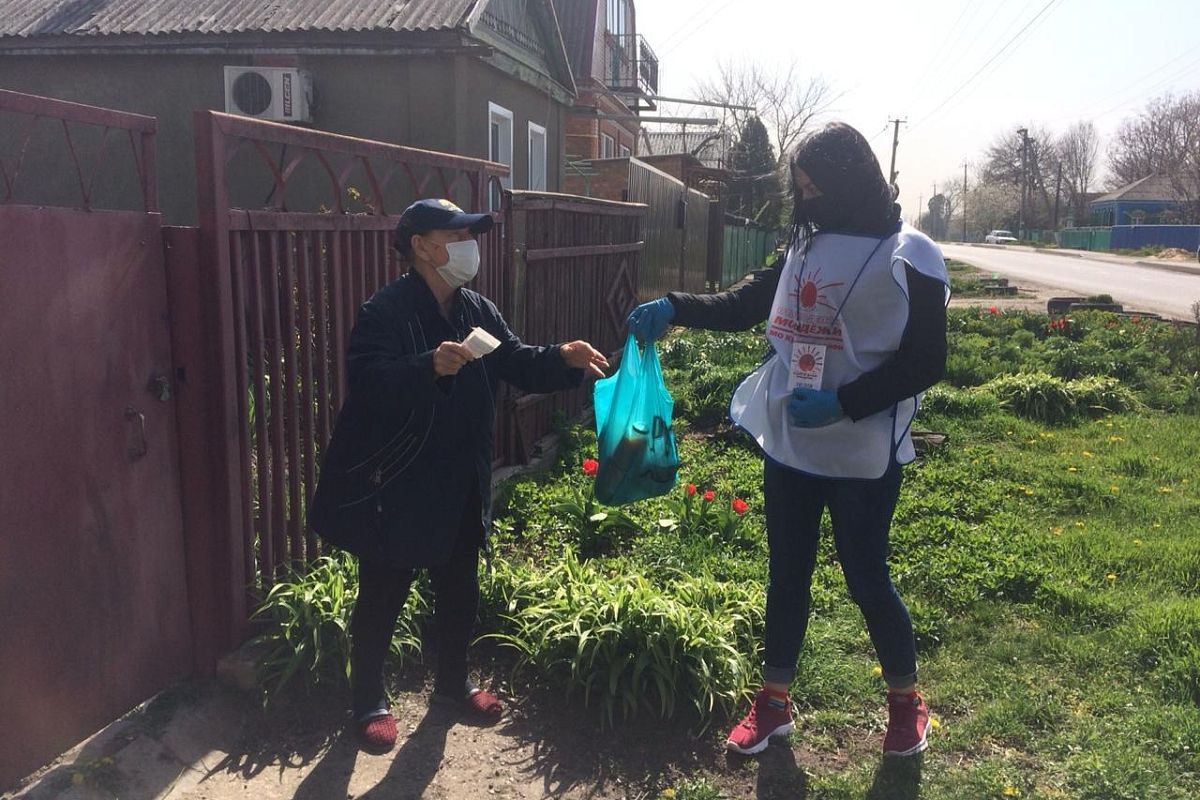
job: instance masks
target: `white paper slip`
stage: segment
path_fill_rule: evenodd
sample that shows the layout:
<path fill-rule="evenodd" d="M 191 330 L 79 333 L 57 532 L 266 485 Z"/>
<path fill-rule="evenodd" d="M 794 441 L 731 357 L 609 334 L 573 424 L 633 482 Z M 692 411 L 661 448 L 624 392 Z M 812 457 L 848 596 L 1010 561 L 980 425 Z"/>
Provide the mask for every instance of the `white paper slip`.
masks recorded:
<path fill-rule="evenodd" d="M 484 356 L 492 352 L 500 345 L 500 341 L 481 327 L 474 327 L 466 338 L 462 344 L 477 358 Z"/>
<path fill-rule="evenodd" d="M 822 389 L 822 380 L 825 363 L 826 345 L 799 343 L 793 343 L 789 388 L 794 389 L 798 387 L 817 390 Z"/>

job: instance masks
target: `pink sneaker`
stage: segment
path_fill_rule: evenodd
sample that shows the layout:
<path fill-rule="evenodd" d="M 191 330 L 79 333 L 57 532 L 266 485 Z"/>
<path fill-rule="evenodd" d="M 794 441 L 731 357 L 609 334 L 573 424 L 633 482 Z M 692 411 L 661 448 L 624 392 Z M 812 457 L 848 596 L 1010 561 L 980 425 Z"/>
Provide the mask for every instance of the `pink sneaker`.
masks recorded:
<path fill-rule="evenodd" d="M 930 727 L 928 708 L 920 694 L 915 691 L 911 694 L 888 693 L 889 722 L 883 746 L 884 754 L 903 757 L 917 754 L 925 750 L 928 744 L 927 737 Z"/>
<path fill-rule="evenodd" d="M 744 755 L 752 755 L 760 752 L 767 748 L 770 737 L 785 735 L 794 729 L 789 700 L 783 708 L 771 705 L 769 696 L 766 690 L 760 690 L 756 696 L 749 712 L 733 730 L 730 734 L 726 744 L 728 749 Z"/>

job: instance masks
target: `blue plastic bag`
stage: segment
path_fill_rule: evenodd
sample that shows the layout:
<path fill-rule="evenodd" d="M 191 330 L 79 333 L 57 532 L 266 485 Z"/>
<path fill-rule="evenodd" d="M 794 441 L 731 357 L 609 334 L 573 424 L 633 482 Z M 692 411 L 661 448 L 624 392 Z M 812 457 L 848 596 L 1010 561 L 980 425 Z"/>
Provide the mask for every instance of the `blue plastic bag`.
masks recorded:
<path fill-rule="evenodd" d="M 631 334 L 627 340 L 617 375 L 596 382 L 594 389 L 594 405 L 599 446 L 599 466 L 595 481 L 595 498 L 605 505 L 619 505 L 668 493 L 676 484 L 679 461 L 672 425 L 673 399 L 664 384 L 657 350 L 651 341 L 642 352 Z"/>

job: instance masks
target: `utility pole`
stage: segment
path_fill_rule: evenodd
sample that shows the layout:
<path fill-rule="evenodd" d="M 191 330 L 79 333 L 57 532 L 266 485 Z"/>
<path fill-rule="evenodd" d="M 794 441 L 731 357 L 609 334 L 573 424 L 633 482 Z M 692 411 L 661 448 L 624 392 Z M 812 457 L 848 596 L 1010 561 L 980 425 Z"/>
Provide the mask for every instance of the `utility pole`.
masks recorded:
<path fill-rule="evenodd" d="M 937 219 L 930 219 L 931 228 L 931 238 L 937 239 L 941 233 L 942 223 L 941 218 L 944 213 L 944 205 L 937 206 L 939 211 Z M 932 185 L 931 206 L 937 197 L 937 185 L 935 181 Z M 930 215 L 932 218 L 932 211 Z"/>
<path fill-rule="evenodd" d="M 895 186 L 898 174 L 895 169 L 896 156 L 898 144 L 898 132 L 900 124 L 906 123 L 906 119 L 897 118 L 888 120 L 894 125 L 894 134 L 890 168 L 889 169 L 889 183 Z"/>
<path fill-rule="evenodd" d="M 968 165 L 966 161 L 963 164 L 963 184 L 962 207 L 962 239 L 963 243 L 967 243 L 967 173 Z"/>
<path fill-rule="evenodd" d="M 1024 237 L 1026 199 L 1027 173 L 1028 129 L 1020 128 L 1017 132 L 1022 138 L 1021 165 L 1020 206 L 1017 237 L 1021 241 Z"/>
<path fill-rule="evenodd" d="M 1057 175 L 1055 200 L 1054 211 L 1054 230 L 1057 231 L 1059 226 L 1059 220 L 1060 198 L 1062 179 L 1062 173 L 1063 169 L 1061 159 L 1058 164 Z"/>

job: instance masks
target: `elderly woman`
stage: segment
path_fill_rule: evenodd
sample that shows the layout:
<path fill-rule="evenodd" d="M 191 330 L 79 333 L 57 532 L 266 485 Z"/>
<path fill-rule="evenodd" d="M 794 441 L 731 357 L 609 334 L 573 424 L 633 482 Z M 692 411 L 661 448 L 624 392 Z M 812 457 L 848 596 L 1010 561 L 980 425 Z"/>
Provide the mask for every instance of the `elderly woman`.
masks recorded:
<path fill-rule="evenodd" d="M 883 746 L 885 755 L 910 756 L 925 750 L 930 714 L 917 688 L 916 655 L 911 618 L 889 577 L 889 528 L 901 484 L 901 467 L 915 458 L 909 431 L 922 392 L 942 378 L 946 356 L 945 313 L 949 282 L 940 250 L 929 238 L 901 222 L 899 207 L 864 136 L 846 124 L 832 123 L 801 141 L 791 159 L 793 222 L 787 255 L 726 291 L 709 295 L 673 293 L 635 308 L 628 323 L 643 341 L 659 337 L 670 324 L 714 330 L 746 330 L 766 320 L 772 355 L 736 389 L 730 407 L 731 420 L 755 439 L 764 454 L 764 490 L 769 556 L 763 683 L 747 716 L 730 732 L 728 748 L 750 755 L 766 749 L 770 738 L 793 730 L 789 691 L 805 636 L 822 513 L 829 509 L 835 545 L 851 596 L 862 612 L 888 686 L 889 722 Z"/>

